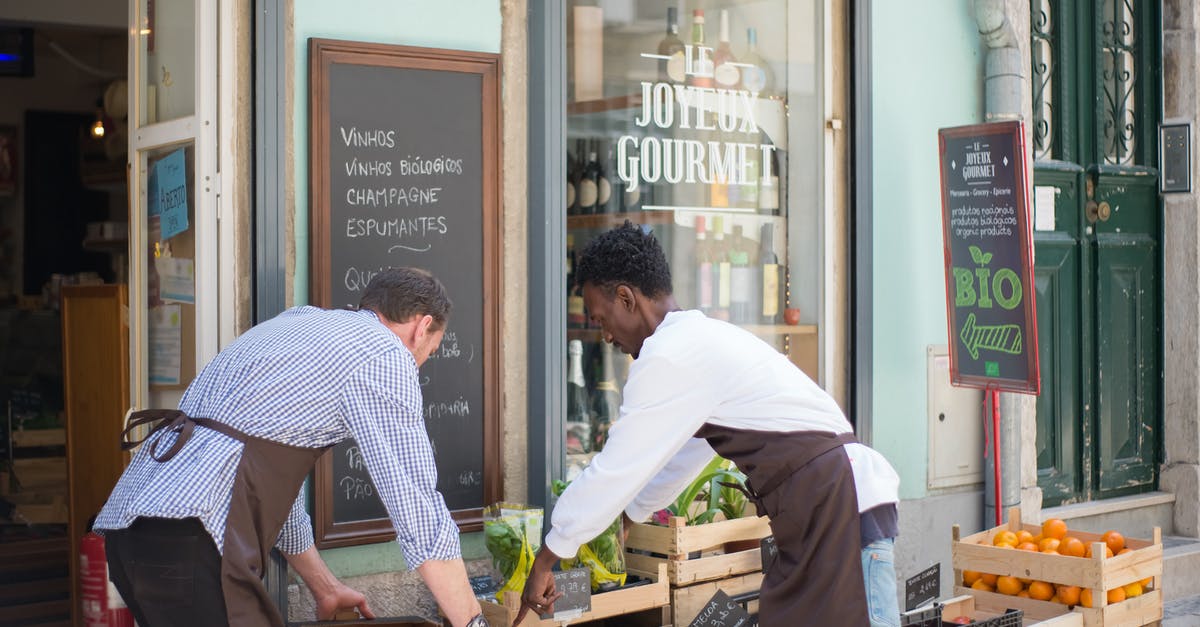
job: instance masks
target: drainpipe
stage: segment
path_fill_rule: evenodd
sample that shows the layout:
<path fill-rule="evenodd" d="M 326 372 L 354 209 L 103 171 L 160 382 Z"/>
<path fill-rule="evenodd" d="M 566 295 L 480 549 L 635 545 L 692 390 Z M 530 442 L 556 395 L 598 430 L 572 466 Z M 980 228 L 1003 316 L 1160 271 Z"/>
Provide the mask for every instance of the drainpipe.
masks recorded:
<path fill-rule="evenodd" d="M 976 19 L 980 36 L 987 48 L 985 63 L 985 118 L 988 122 L 1023 119 L 1023 95 L 1026 69 L 1020 50 L 1017 29 L 1010 17 L 1009 4 L 1004 0 L 975 0 Z M 1002 519 L 1008 508 L 1020 504 L 1021 497 L 1020 434 L 1021 412 L 1013 411 L 1018 403 L 1007 402 L 1002 397 L 1000 433 L 1000 510 Z M 984 499 L 984 527 L 991 527 L 995 519 L 996 503 L 994 447 L 989 447 L 986 460 Z"/>

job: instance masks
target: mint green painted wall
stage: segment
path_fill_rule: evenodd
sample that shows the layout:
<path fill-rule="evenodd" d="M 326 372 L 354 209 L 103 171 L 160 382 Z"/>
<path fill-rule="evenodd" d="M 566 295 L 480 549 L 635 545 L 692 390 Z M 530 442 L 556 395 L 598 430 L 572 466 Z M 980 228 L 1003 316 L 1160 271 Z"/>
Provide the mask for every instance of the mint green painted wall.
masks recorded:
<path fill-rule="evenodd" d="M 938 128 L 983 122 L 983 63 L 986 51 L 978 34 L 972 4 L 958 0 L 924 0 L 920 2 L 872 2 L 871 66 L 873 201 L 873 334 L 872 405 L 873 443 L 896 467 L 901 477 L 901 499 L 925 497 L 928 460 L 927 419 L 926 346 L 947 343 L 937 139 Z"/>
<path fill-rule="evenodd" d="M 308 39 L 315 37 L 499 53 L 501 42 L 500 0 L 319 0 L 295 0 L 293 12 L 294 54 L 294 77 L 292 93 L 294 114 L 295 249 L 297 253 L 294 281 L 295 304 L 307 304 L 309 275 L 308 260 L 309 236 L 308 232 L 309 192 L 308 163 Z M 334 574 L 343 577 L 402 570 L 406 567 L 396 542 L 321 551 Z M 463 556 L 468 560 L 488 557 L 481 534 L 467 534 L 462 537 Z"/>
<path fill-rule="evenodd" d="M 293 85 L 295 166 L 294 173 L 296 205 L 295 236 L 297 254 L 294 280 L 295 304 L 308 303 L 308 195 L 309 191 L 308 166 L 308 39 L 316 37 L 496 53 L 500 53 L 501 37 L 500 0 L 338 0 L 294 0 L 294 61 L 295 79 Z"/>

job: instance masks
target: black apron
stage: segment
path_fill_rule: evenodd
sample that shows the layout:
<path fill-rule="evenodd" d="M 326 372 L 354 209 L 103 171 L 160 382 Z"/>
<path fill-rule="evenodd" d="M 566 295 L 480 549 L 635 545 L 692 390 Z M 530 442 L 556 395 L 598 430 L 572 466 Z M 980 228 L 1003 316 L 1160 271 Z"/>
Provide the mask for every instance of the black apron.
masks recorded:
<path fill-rule="evenodd" d="M 706 439 L 719 455 L 734 462 L 747 476 L 746 489 L 759 514 L 769 517 L 779 556 L 764 577 L 759 604 L 759 623 L 765 627 L 802 624 L 821 625 L 869 625 L 867 600 L 862 573 L 859 516 L 853 472 L 842 445 L 856 441 L 852 433 L 752 431 L 705 425 L 694 435 Z"/>
<path fill-rule="evenodd" d="M 192 418 L 177 410 L 145 410 L 133 413 L 123 435 L 123 447 L 130 448 L 138 444 L 127 439 L 131 430 L 142 425 L 154 425 L 150 435 L 166 427 L 178 434 L 172 446 L 160 455 L 157 450 L 158 440 L 151 444 L 149 453 L 154 462 L 167 462 L 181 450 L 197 426 L 212 429 L 242 442 L 244 446 L 234 481 L 224 535 L 221 568 L 221 584 L 229 625 L 266 625 L 284 627 L 284 621 L 262 582 L 269 553 L 276 542 L 305 477 L 326 448 L 306 448 L 290 446 L 248 435 L 226 424 L 205 418 Z"/>

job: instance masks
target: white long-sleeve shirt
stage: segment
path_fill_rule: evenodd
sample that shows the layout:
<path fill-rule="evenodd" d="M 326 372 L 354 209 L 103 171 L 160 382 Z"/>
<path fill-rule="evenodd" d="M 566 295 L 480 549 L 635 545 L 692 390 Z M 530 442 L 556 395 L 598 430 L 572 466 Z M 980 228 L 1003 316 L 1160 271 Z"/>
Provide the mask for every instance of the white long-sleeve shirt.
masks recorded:
<path fill-rule="evenodd" d="M 742 430 L 792 432 L 796 431 L 851 432 L 852 428 L 833 399 L 777 350 L 745 330 L 694 311 L 671 312 L 644 343 L 628 374 L 619 419 L 611 426 L 607 444 L 559 498 L 551 517 L 552 527 L 545 541 L 547 547 L 561 558 L 575 555 L 579 547 L 601 533 L 623 510 L 634 521 L 642 521 L 671 502 L 716 454 L 707 441 L 693 436 L 704 423 Z M 899 477 L 879 452 L 860 444 L 845 445 L 854 473 L 860 512 L 898 500 Z"/>

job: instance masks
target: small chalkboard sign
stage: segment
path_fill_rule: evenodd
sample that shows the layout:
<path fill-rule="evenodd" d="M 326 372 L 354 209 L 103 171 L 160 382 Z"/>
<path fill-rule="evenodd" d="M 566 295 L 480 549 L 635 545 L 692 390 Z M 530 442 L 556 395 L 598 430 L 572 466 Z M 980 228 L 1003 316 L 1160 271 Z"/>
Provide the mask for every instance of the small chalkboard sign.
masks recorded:
<path fill-rule="evenodd" d="M 935 563 L 933 566 L 906 580 L 905 587 L 905 611 L 910 611 L 934 601 L 940 596 L 940 563 Z"/>
<path fill-rule="evenodd" d="M 540 618 L 558 621 L 571 620 L 591 610 L 591 593 L 590 570 L 586 568 L 576 568 L 564 571 L 555 571 L 554 576 L 556 591 L 564 595 L 554 602 L 554 614 L 541 614 Z"/>
<path fill-rule="evenodd" d="M 700 611 L 688 627 L 749 627 L 753 624 L 750 614 L 723 591 L 719 589 Z"/>
<path fill-rule="evenodd" d="M 763 538 L 760 542 L 762 569 L 764 576 L 774 564 L 778 555 L 778 549 L 773 534 Z"/>
<path fill-rule="evenodd" d="M 469 582 L 476 597 L 490 595 L 495 593 L 498 588 L 498 583 L 495 578 L 490 575 L 482 575 L 469 578 Z"/>
<path fill-rule="evenodd" d="M 419 369 L 423 417 L 438 475 L 437 489 L 463 532 L 481 530 L 483 505 L 501 500 L 499 369 L 499 219 L 500 213 L 499 56 L 494 54 L 318 39 L 309 40 L 310 116 L 310 304 L 328 308 L 355 308 L 371 278 L 388 267 L 412 266 L 428 270 L 441 280 L 454 305 L 440 346 Z M 314 531 L 319 549 L 389 540 L 396 535 L 355 440 L 340 442 L 318 462 L 314 476 Z"/>

